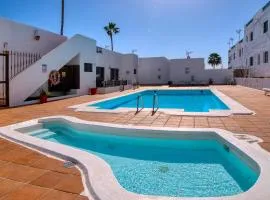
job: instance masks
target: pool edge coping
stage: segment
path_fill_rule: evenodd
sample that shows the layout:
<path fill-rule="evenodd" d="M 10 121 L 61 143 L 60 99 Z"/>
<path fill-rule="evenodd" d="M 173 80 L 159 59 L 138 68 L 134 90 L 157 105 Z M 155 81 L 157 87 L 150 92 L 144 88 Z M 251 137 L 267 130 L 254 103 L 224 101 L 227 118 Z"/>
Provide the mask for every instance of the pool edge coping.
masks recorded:
<path fill-rule="evenodd" d="M 136 111 L 136 108 L 118 108 L 113 110 L 107 109 L 97 109 L 97 107 L 89 106 L 98 103 L 105 101 L 114 99 L 142 92 L 149 90 L 205 90 L 209 90 L 223 103 L 230 109 L 228 110 L 209 110 L 209 112 L 185 112 L 184 109 L 158 109 L 158 112 L 162 112 L 162 113 L 171 115 L 190 116 L 199 116 L 220 117 L 224 117 L 232 115 L 251 115 L 255 114 L 255 112 L 247 108 L 243 105 L 230 97 L 221 92 L 217 89 L 212 87 L 200 87 L 184 88 L 186 87 L 180 88 L 165 88 L 159 87 L 161 88 L 156 88 L 138 89 L 134 91 L 112 97 L 80 104 L 67 107 L 75 110 L 77 112 L 86 112 L 109 113 L 124 113 L 133 111 Z M 145 108 L 141 111 L 152 111 L 152 108 Z"/>
<path fill-rule="evenodd" d="M 87 121 L 68 116 L 50 116 L 52 117 L 47 117 L 35 119 L 0 128 L 0 136 L 24 146 L 32 148 L 45 154 L 48 154 L 66 160 L 77 162 L 83 173 L 83 178 L 87 196 L 102 200 L 124 200 L 128 199 L 133 200 L 203 200 L 244 200 L 259 199 L 263 200 L 270 196 L 270 192 L 267 188 L 270 183 L 270 174 L 267 172 L 270 165 L 269 153 L 258 146 L 253 146 L 237 139 L 233 136 L 231 132 L 225 130 L 214 128 L 174 128 L 154 127 L 122 125 Z M 190 132 L 197 134 L 199 134 L 194 132 L 213 132 L 227 142 L 235 147 L 256 163 L 260 169 L 260 175 L 256 183 L 247 191 L 233 196 L 217 197 L 173 197 L 153 196 L 137 194 L 126 190 L 119 184 L 107 162 L 93 154 L 57 143 L 52 142 L 30 136 L 16 131 L 18 129 L 36 125 L 43 121 L 56 121 L 60 121 L 71 122 L 71 125 L 76 127 L 80 125 L 103 127 L 121 129 L 126 131 L 128 129 L 146 131 L 153 131 L 180 132 Z M 102 176 L 98 175 L 101 171 Z M 80 153 L 80 157 L 76 156 Z"/>

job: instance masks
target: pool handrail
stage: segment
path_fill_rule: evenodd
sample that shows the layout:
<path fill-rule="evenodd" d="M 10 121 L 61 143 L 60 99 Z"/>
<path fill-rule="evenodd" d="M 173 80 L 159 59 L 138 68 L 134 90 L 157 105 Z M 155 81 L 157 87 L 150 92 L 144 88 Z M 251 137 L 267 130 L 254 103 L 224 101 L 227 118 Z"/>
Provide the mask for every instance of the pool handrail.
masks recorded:
<path fill-rule="evenodd" d="M 136 113 L 140 112 L 144 107 L 144 104 L 143 99 L 141 94 L 140 93 L 137 97 L 137 108 Z M 140 110 L 139 108 L 140 102 L 141 100 L 141 104 L 142 106 Z"/>
<path fill-rule="evenodd" d="M 156 113 L 159 108 L 158 96 L 155 90 L 153 96 L 153 100 L 152 115 L 154 115 Z M 155 108 L 156 106 L 156 110 Z"/>

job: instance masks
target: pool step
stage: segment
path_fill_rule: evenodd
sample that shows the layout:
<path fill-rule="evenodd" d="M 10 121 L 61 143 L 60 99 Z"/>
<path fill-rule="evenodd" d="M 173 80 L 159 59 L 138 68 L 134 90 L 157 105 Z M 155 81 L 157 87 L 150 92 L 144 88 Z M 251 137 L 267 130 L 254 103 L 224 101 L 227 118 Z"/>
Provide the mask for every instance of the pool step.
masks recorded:
<path fill-rule="evenodd" d="M 53 132 L 52 132 L 48 129 L 40 129 L 29 133 L 30 135 L 36 137 L 44 139 L 47 139 L 52 137 L 57 134 Z"/>

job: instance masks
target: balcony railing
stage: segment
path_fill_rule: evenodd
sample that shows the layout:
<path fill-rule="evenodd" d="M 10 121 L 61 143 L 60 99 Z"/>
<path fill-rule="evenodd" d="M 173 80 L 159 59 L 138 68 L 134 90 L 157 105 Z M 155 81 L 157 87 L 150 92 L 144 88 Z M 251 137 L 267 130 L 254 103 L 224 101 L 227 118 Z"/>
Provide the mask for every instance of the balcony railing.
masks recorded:
<path fill-rule="evenodd" d="M 31 65 L 40 59 L 41 57 L 40 53 L 19 52 L 16 51 L 8 51 L 10 52 L 6 52 L 9 56 L 9 73 L 10 71 L 9 78 L 11 79 L 26 69 Z"/>

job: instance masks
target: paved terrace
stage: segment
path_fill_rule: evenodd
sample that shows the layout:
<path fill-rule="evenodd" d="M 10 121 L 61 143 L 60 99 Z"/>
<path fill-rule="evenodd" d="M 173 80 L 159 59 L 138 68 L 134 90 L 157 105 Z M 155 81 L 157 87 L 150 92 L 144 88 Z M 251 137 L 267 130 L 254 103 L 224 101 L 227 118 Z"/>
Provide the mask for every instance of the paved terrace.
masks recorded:
<path fill-rule="evenodd" d="M 104 95 L 84 96 L 38 105 L 40 104 L 15 108 L 0 110 L 0 126 L 8 125 L 36 118 L 57 115 L 65 115 L 74 116 L 86 120 L 123 124 L 128 124 L 148 126 L 181 127 L 222 128 L 237 133 L 241 133 L 250 134 L 261 138 L 265 141 L 260 145 L 265 149 L 270 151 L 270 96 L 266 97 L 262 91 L 252 89 L 240 86 L 216 86 L 214 87 L 239 102 L 251 110 L 255 111 L 257 115 L 238 115 L 226 117 L 196 117 L 168 115 L 158 112 L 153 116 L 148 112 L 141 112 L 137 115 L 133 112 L 116 114 L 110 113 L 102 113 L 74 112 L 74 110 L 67 108 L 69 106 L 106 98 L 133 91 L 120 92 Z M 63 199 L 67 200 L 71 199 L 82 200 L 87 199 L 79 194 L 84 191 L 83 190 L 80 174 L 76 168 L 67 169 L 63 167 L 63 162 L 52 159 L 38 153 L 25 148 L 2 139 L 0 139 L 0 200 L 13 199 L 52 199 Z"/>

